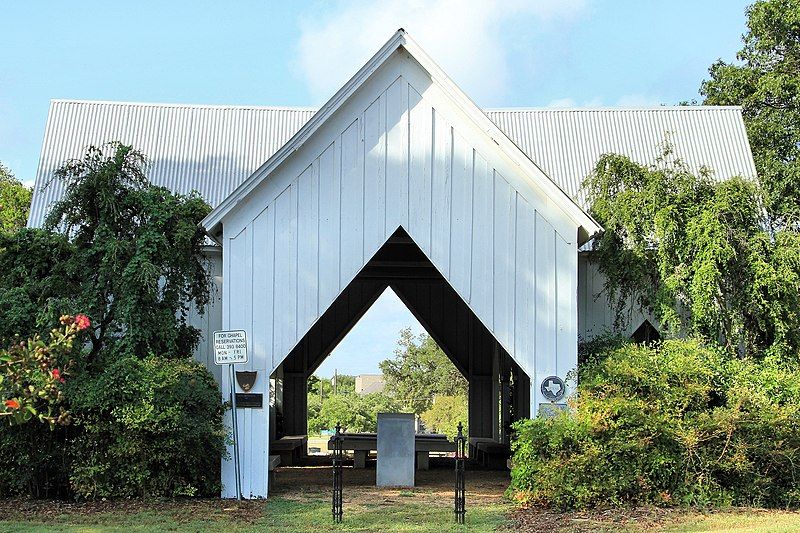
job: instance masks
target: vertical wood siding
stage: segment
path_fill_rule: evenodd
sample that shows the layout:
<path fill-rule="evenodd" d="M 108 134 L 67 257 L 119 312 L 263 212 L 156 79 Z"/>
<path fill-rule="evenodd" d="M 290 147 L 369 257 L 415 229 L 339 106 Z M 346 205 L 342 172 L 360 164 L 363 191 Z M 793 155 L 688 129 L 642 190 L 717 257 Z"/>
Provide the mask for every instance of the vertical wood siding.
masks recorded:
<path fill-rule="evenodd" d="M 251 349 L 249 366 L 260 371 L 257 389 L 267 394 L 268 376 L 272 373 L 399 225 L 404 227 L 464 302 L 533 381 L 532 413 L 541 400 L 537 387 L 541 377 L 569 371 L 576 365 L 577 275 L 576 228 L 564 219 L 552 220 L 552 206 L 539 206 L 540 199 L 527 197 L 512 184 L 519 182 L 499 172 L 513 172 L 490 148 L 473 145 L 476 133 L 459 124 L 462 120 L 438 109 L 401 75 L 347 118 L 341 117 L 342 128 L 294 178 L 264 207 L 249 199 L 244 209 L 253 209 L 253 215 L 237 214 L 246 229 L 225 239 L 226 327 L 248 331 Z M 247 454 L 260 453 L 268 437 L 264 410 L 244 410 L 243 433 L 255 445 Z M 256 468 L 266 458 L 247 455 L 242 462 L 248 489 L 253 495 L 266 494 L 266 478 Z M 573 228 L 572 235 L 562 235 L 557 228 Z M 492 354 L 471 354 L 478 361 Z"/>
<path fill-rule="evenodd" d="M 581 254 L 577 259 L 578 279 L 578 298 L 576 302 L 578 319 L 578 335 L 580 340 L 586 341 L 605 334 L 619 333 L 628 336 L 632 335 L 645 319 L 649 321 L 658 328 L 658 321 L 651 315 L 642 311 L 635 303 L 633 298 L 629 298 L 622 312 L 621 323 L 615 325 L 616 313 L 605 289 L 605 276 L 600 272 L 596 263 L 592 263 L 589 259 L 590 252 Z"/>

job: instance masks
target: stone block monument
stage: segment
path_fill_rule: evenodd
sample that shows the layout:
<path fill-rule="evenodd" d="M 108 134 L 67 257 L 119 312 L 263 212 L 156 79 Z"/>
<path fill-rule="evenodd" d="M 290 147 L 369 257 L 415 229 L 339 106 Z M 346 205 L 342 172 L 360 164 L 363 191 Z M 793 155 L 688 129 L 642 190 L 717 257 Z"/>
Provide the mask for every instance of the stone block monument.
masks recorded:
<path fill-rule="evenodd" d="M 415 480 L 415 415 L 411 413 L 378 413 L 377 442 L 377 472 L 376 476 L 377 486 L 390 487 L 413 487 Z"/>

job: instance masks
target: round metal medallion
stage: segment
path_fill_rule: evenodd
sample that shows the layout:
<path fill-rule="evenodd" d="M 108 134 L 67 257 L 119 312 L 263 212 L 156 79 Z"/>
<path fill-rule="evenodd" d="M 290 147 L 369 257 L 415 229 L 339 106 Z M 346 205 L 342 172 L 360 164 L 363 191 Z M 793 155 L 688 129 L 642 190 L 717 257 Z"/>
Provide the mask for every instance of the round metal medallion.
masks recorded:
<path fill-rule="evenodd" d="M 566 389 L 564 381 L 559 376 L 549 376 L 542 381 L 540 389 L 546 399 L 552 402 L 556 402 L 562 399 L 565 395 Z"/>

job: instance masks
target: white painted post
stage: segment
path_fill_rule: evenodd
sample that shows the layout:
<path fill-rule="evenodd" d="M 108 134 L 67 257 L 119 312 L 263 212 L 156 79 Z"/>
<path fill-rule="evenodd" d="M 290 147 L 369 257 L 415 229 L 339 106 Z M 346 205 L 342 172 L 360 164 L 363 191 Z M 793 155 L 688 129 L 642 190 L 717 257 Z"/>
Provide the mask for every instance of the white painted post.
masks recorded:
<path fill-rule="evenodd" d="M 238 423 L 236 399 L 234 364 L 239 363 L 247 363 L 247 347 L 246 332 L 242 330 L 234 330 L 230 331 L 214 331 L 214 357 L 216 366 L 227 364 L 229 368 L 230 394 L 233 438 L 233 449 L 235 473 L 236 500 L 242 500 L 240 467 L 238 443 Z"/>
<path fill-rule="evenodd" d="M 235 470 L 236 496 L 236 500 L 242 500 L 240 463 L 239 454 L 238 421 L 236 400 L 235 383 L 235 378 L 234 365 L 232 362 L 229 366 L 230 393 L 232 409 L 233 450 Z"/>

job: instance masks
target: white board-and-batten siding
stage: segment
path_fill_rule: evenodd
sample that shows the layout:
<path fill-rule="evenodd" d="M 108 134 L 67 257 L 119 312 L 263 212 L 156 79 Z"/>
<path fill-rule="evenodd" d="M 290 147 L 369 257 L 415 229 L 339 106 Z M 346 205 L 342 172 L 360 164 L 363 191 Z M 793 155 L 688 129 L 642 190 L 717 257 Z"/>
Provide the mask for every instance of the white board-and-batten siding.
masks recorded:
<path fill-rule="evenodd" d="M 399 56 L 377 71 L 359 91 L 271 176 L 252 191 L 223 219 L 224 307 L 223 327 L 247 330 L 250 353 L 247 368 L 260 371 L 254 391 L 269 395 L 267 378 L 397 228 L 402 226 L 488 329 L 536 384 L 552 373 L 563 375 L 577 365 L 577 226 L 515 166 L 494 152 L 491 139 L 474 127 L 424 77 L 413 60 Z M 247 447 L 250 455 L 242 458 L 245 496 L 265 495 L 267 447 Z M 251 442 L 268 442 L 268 410 L 249 410 L 240 419 L 241 435 Z M 232 468 L 224 468 L 223 481 L 229 496 L 233 489 Z M 540 402 L 538 387 L 534 387 L 533 408 Z M 228 390 L 227 376 L 223 373 L 223 390 Z"/>

